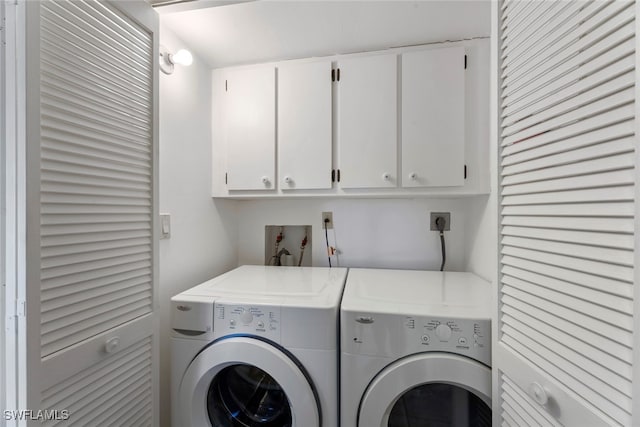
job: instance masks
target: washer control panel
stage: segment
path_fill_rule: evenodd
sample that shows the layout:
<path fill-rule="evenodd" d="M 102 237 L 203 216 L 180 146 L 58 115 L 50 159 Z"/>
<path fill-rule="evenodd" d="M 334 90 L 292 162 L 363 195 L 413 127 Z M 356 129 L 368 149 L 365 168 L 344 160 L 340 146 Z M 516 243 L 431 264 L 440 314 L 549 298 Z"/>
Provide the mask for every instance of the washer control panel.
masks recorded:
<path fill-rule="evenodd" d="M 420 316 L 406 316 L 378 313 L 357 313 L 354 318 L 350 313 L 349 318 L 342 318 L 343 331 L 348 332 L 342 334 L 342 349 L 348 353 L 378 356 L 401 357 L 408 354 L 429 351 L 440 351 L 460 354 L 477 360 L 488 365 L 491 365 L 491 322 L 487 319 L 444 318 Z"/>
<path fill-rule="evenodd" d="M 281 314 L 279 306 L 261 305 L 245 305 L 221 303 L 216 302 L 214 309 L 214 334 L 215 338 L 235 334 L 245 334 L 262 336 L 276 342 L 280 342 L 280 324 Z"/>

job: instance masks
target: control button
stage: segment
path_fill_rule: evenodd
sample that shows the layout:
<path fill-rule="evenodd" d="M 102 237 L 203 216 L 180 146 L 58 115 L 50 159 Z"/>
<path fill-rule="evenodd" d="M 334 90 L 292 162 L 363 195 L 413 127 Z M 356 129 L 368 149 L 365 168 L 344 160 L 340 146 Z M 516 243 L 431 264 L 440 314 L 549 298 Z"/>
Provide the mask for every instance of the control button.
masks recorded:
<path fill-rule="evenodd" d="M 421 339 L 423 343 L 428 343 L 430 341 L 430 337 L 427 335 L 422 335 Z"/>
<path fill-rule="evenodd" d="M 240 318 L 243 323 L 243 324 L 247 325 L 251 323 L 253 319 L 253 317 L 252 313 L 248 310 L 244 310 L 240 316 Z"/>
<path fill-rule="evenodd" d="M 257 327 L 262 329 L 263 327 L 264 329 L 264 323 L 263 321 L 259 321 L 257 324 Z"/>
<path fill-rule="evenodd" d="M 473 346 L 475 347 L 478 347 L 478 343 L 476 342 L 475 341 Z"/>
<path fill-rule="evenodd" d="M 464 346 L 467 345 L 467 339 L 464 337 L 460 337 L 458 341 L 459 344 Z"/>
<path fill-rule="evenodd" d="M 271 322 L 270 325 L 270 330 L 276 330 L 277 326 L 277 323 L 273 322 Z"/>
<path fill-rule="evenodd" d="M 232 327 L 236 325 L 236 321 L 235 319 L 231 319 L 229 322 L 230 326 L 232 326 Z"/>
<path fill-rule="evenodd" d="M 473 337 L 475 339 L 477 339 L 479 337 L 478 334 L 474 334 Z"/>
<path fill-rule="evenodd" d="M 452 332 L 450 327 L 445 324 L 439 324 L 436 328 L 436 336 L 442 341 L 448 341 L 450 337 Z"/>

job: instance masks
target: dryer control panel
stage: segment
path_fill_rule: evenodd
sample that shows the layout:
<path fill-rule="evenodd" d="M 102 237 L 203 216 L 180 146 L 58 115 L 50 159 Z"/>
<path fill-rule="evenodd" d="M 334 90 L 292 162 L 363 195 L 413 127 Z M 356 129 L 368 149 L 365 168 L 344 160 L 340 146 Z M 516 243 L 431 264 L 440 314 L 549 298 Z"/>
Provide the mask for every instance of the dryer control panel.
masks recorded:
<path fill-rule="evenodd" d="M 260 336 L 276 342 L 280 342 L 281 317 L 280 306 L 250 304 L 252 305 L 222 303 L 216 302 L 214 309 L 214 337 L 217 338 L 224 336 L 235 334 L 244 334 Z"/>
<path fill-rule="evenodd" d="M 372 313 L 342 313 L 342 328 L 348 333 L 343 333 L 341 338 L 343 351 L 352 354 L 362 354 L 376 356 L 401 357 L 410 354 L 429 351 L 441 351 L 459 354 L 472 358 L 488 365 L 491 365 L 491 321 L 486 319 L 446 318 L 422 316 L 403 316 L 394 314 Z"/>

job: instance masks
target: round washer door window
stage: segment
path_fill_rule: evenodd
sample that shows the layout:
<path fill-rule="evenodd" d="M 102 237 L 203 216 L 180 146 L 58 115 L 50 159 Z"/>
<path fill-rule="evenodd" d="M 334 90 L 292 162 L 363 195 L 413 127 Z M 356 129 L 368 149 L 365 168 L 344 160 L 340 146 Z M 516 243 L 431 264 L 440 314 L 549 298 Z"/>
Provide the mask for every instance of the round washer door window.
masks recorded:
<path fill-rule="evenodd" d="M 362 398 L 358 418 L 358 427 L 402 427 L 419 425 L 438 426 L 491 426 L 491 370 L 483 364 L 461 356 L 435 352 L 418 354 L 398 360 L 382 370 L 369 385 Z"/>
<path fill-rule="evenodd" d="M 285 352 L 272 344 L 251 337 L 230 337 L 214 343 L 197 355 L 186 370 L 179 387 L 178 396 L 178 418 L 181 427 L 320 427 L 320 407 L 316 392 L 302 367 Z"/>
<path fill-rule="evenodd" d="M 209 419 L 213 426 L 237 426 L 292 427 L 292 415 L 288 398 L 284 390 L 272 376 L 258 367 L 245 364 L 235 364 L 222 369 L 212 380 L 207 395 L 207 407 Z"/>
<path fill-rule="evenodd" d="M 428 383 L 414 387 L 401 396 L 392 407 L 388 420 L 388 427 L 434 426 L 491 427 L 492 414 L 489 405 L 473 393 L 466 389 L 452 384 L 440 383 Z"/>

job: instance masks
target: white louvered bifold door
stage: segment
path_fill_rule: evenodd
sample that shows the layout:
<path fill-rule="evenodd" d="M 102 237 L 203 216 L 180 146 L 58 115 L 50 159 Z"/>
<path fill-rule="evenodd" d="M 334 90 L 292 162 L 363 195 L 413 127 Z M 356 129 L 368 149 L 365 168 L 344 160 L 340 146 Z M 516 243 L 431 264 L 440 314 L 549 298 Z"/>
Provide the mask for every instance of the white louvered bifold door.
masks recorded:
<path fill-rule="evenodd" d="M 154 425 L 154 378 L 156 347 L 154 311 L 157 250 L 153 233 L 157 215 L 157 16 L 145 2 L 104 2 L 89 0 L 32 2 L 27 10 L 27 29 L 41 36 L 28 47 L 28 168 L 28 221 L 27 339 L 30 345 L 28 370 L 30 409 L 58 411 L 58 420 L 45 420 L 44 425 L 147 426 Z"/>
<path fill-rule="evenodd" d="M 496 425 L 632 426 L 632 400 L 634 285 L 635 180 L 636 108 L 635 3 L 624 1 L 503 1 L 496 7 L 498 28 L 499 201 L 500 267 L 498 330 L 494 367 L 499 385 Z"/>

